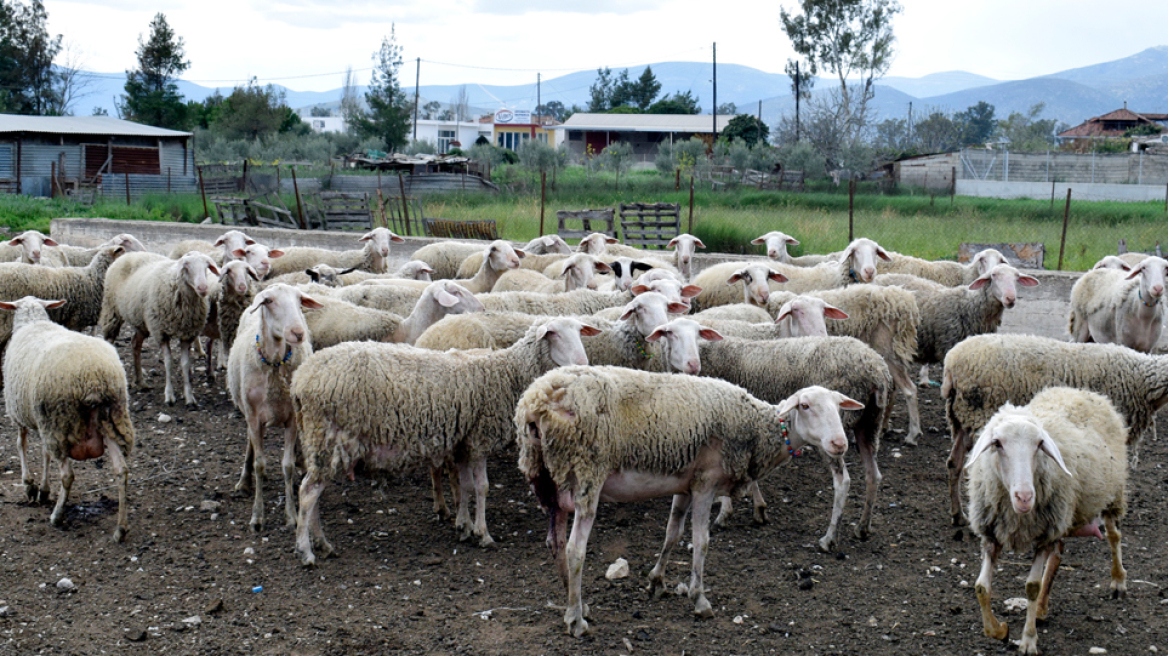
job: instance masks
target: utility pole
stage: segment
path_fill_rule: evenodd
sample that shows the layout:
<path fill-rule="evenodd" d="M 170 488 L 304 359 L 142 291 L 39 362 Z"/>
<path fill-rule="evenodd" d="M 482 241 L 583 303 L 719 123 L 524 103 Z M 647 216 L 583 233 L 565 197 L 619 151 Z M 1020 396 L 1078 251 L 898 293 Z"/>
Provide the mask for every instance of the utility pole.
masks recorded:
<path fill-rule="evenodd" d="M 537 72 L 537 98 L 536 117 L 536 121 L 537 125 L 543 125 L 540 119 L 541 97 L 541 74 Z"/>
<path fill-rule="evenodd" d="M 800 137 L 800 108 L 801 86 L 801 77 L 798 60 L 795 63 L 795 101 L 796 105 L 795 128 L 795 141 L 799 143 Z"/>
<path fill-rule="evenodd" d="M 912 141 L 913 124 L 912 111 L 912 103 L 910 100 L 909 104 L 908 115 L 908 143 L 906 144 L 906 148 L 911 147 Z"/>
<path fill-rule="evenodd" d="M 717 94 L 716 63 L 716 42 L 713 42 L 713 109 L 712 113 L 713 121 L 713 141 L 716 142 L 718 134 L 717 133 Z"/>
<path fill-rule="evenodd" d="M 417 126 L 418 116 L 419 94 L 420 72 L 420 56 L 417 59 L 415 91 L 414 119 L 413 124 L 413 140 L 417 142 Z"/>

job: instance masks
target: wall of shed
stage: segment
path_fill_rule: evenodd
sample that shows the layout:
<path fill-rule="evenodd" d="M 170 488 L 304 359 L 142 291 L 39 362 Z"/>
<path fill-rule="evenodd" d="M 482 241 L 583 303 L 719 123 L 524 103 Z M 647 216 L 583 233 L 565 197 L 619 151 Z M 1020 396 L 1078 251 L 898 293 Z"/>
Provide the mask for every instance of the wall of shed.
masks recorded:
<path fill-rule="evenodd" d="M 106 144 L 110 137 L 95 135 L 22 135 L 19 140 L 12 136 L 0 138 L 0 183 L 9 182 L 14 192 L 17 173 L 16 154 L 19 150 L 20 194 L 45 198 L 51 195 L 51 179 L 54 163 L 58 163 L 62 154 L 64 169 L 57 175 L 69 181 L 84 175 L 83 144 L 91 148 L 97 144 Z M 158 179 L 144 182 L 145 186 L 165 192 L 167 167 L 171 167 L 171 187 L 176 190 L 188 190 L 196 184 L 193 149 L 184 147 L 187 138 L 161 139 L 160 162 L 161 176 L 143 176 Z M 126 146 L 159 148 L 160 140 L 156 138 L 115 137 L 113 141 L 115 146 Z M 6 167 L 3 160 L 8 151 L 12 154 L 13 164 Z M 131 183 L 132 194 L 136 185 Z M 124 179 L 121 188 L 124 196 Z"/>

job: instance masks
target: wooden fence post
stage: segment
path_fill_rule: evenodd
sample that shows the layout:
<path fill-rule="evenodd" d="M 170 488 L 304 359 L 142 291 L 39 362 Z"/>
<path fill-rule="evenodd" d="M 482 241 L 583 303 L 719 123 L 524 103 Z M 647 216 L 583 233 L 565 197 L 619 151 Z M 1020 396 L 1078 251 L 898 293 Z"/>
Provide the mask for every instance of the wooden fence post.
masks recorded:
<path fill-rule="evenodd" d="M 855 179 L 849 179 L 849 212 L 848 216 L 849 220 L 849 243 L 854 240 L 854 206 L 855 184 Z"/>
<path fill-rule="evenodd" d="M 680 168 L 675 168 L 675 191 L 680 191 Z"/>
<path fill-rule="evenodd" d="M 206 218 L 210 218 L 206 197 L 202 171 L 201 166 L 196 168 L 199 181 L 199 185 L 204 208 L 204 214 Z"/>
<path fill-rule="evenodd" d="M 128 171 L 124 174 L 125 178 L 126 201 L 128 206 L 131 205 L 131 199 L 130 188 L 129 175 Z"/>
<path fill-rule="evenodd" d="M 539 235 L 541 238 L 544 234 L 545 204 L 546 200 L 546 171 L 541 171 L 541 188 L 540 211 L 540 224 Z"/>
<path fill-rule="evenodd" d="M 402 206 L 403 216 L 403 220 L 405 227 L 406 236 L 411 236 L 411 231 L 410 227 L 408 206 L 404 184 L 404 180 L 401 173 L 399 171 L 398 175 Z"/>
<path fill-rule="evenodd" d="M 956 167 L 951 167 L 951 206 L 953 206 L 955 202 L 956 182 Z"/>
<path fill-rule="evenodd" d="M 1062 271 L 1067 231 L 1069 216 L 1069 212 L 1071 200 L 1071 188 L 1068 186 L 1062 233 L 1060 244 L 1059 256 L 1057 270 Z"/>
<path fill-rule="evenodd" d="M 689 215 L 687 232 L 692 234 L 693 230 L 694 204 L 694 178 L 691 173 L 689 196 Z"/>
<path fill-rule="evenodd" d="M 50 198 L 54 200 L 57 196 L 57 162 L 53 161 L 51 164 L 50 191 Z"/>
<path fill-rule="evenodd" d="M 298 187 L 298 181 L 294 164 L 291 168 L 292 177 L 293 181 L 294 193 L 296 199 L 298 212 L 298 219 L 301 229 L 308 229 L 308 225 L 305 216 L 301 196 Z"/>

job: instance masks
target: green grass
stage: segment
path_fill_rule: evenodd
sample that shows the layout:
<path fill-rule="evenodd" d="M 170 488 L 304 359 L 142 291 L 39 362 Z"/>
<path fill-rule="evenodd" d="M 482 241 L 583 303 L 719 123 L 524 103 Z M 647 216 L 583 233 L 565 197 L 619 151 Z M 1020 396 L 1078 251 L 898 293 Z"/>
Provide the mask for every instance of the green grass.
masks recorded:
<path fill-rule="evenodd" d="M 855 199 L 854 235 L 872 238 L 892 250 L 929 259 L 954 259 L 961 242 L 1044 242 L 1048 270 L 1057 265 L 1064 201 L 1057 199 L 1052 210 L 1049 200 L 1002 200 L 960 197 L 952 204 L 947 196 L 932 197 L 918 189 L 904 189 L 885 195 L 875 186 L 863 183 Z M 761 253 L 761 247 L 749 245 L 750 240 L 770 230 L 781 230 L 799 239 L 802 245 L 792 248 L 793 254 L 830 252 L 842 249 L 848 241 L 847 185 L 836 188 L 828 182 L 815 182 L 804 193 L 762 192 L 747 187 L 714 192 L 707 187 L 695 189 L 693 231 L 714 252 Z M 1152 250 L 1168 225 L 1163 202 L 1135 203 L 1072 201 L 1064 263 L 1065 270 L 1086 270 L 1104 255 L 1115 253 L 1118 239 L 1125 238 L 1131 250 Z M 557 172 L 554 190 L 549 175 L 543 232 L 556 231 L 555 210 L 614 207 L 621 202 L 673 202 L 682 204 L 683 229 L 688 230 L 689 179 L 683 179 L 681 190 L 674 190 L 674 179 L 649 170 L 620 176 L 619 187 L 612 173 L 589 174 L 580 166 Z M 459 220 L 494 219 L 503 237 L 523 242 L 538 235 L 540 206 L 538 178 L 514 165 L 495 168 L 492 179 L 503 188 L 502 194 L 435 194 L 425 198 L 425 215 Z M 147 196 L 130 205 L 111 199 L 88 208 L 63 201 L 4 195 L 0 197 L 0 223 L 13 232 L 29 229 L 48 230 L 50 219 L 66 216 L 197 222 L 205 217 L 199 195 Z M 288 207 L 295 207 L 295 199 L 289 194 L 284 199 Z"/>

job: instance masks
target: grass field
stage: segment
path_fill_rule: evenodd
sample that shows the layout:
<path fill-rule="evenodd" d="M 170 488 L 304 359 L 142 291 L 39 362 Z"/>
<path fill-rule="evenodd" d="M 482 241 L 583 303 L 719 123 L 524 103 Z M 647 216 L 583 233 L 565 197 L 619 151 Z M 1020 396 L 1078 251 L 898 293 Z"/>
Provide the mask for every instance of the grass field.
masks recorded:
<path fill-rule="evenodd" d="M 954 258 L 961 242 L 1043 242 L 1046 247 L 1046 268 L 1053 269 L 1057 263 L 1063 215 L 1063 200 L 1050 201 L 1006 200 L 959 197 L 951 204 L 948 196 L 932 197 L 914 189 L 888 195 L 865 183 L 855 198 L 854 235 L 868 237 L 895 251 L 931 259 Z M 841 250 L 848 241 L 848 198 L 845 188 L 818 182 L 803 193 L 760 192 L 749 188 L 712 192 L 708 187 L 695 190 L 693 230 L 713 252 L 761 252 L 761 248 L 748 245 L 751 239 L 771 230 L 781 230 L 802 241 L 793 254 Z M 1083 271 L 1104 255 L 1115 253 L 1118 239 L 1125 238 L 1131 250 L 1152 250 L 1159 239 L 1168 240 L 1168 218 L 1163 204 L 1072 201 L 1063 269 Z M 649 170 L 622 176 L 619 185 L 611 174 L 588 175 L 581 167 L 558 172 L 554 191 L 549 176 L 544 224 L 545 233 L 556 231 L 555 210 L 613 207 L 622 202 L 681 202 L 684 229 L 688 228 L 688 184 L 675 191 L 673 179 Z M 424 199 L 426 215 L 451 219 L 494 219 L 503 237 L 523 242 L 539 234 L 540 197 L 538 179 L 516 167 L 500 167 L 494 171 L 494 179 L 504 189 L 503 193 L 432 195 Z M 204 214 L 199 195 L 148 196 L 130 205 L 110 200 L 87 208 L 66 202 L 0 195 L 0 222 L 14 232 L 29 229 L 48 230 L 51 218 L 73 216 L 172 221 L 202 221 Z M 284 201 L 294 208 L 294 197 Z"/>

